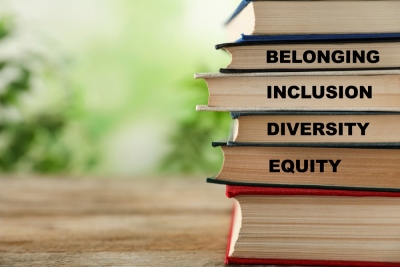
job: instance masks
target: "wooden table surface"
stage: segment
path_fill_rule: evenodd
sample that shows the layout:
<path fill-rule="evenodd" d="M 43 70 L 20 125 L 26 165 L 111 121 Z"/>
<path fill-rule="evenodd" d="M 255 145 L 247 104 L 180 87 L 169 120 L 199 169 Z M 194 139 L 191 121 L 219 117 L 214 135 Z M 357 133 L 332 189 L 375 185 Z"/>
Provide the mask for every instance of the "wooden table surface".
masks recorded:
<path fill-rule="evenodd" d="M 226 198 L 224 186 L 206 184 L 204 178 L 174 178 L 108 179 L 26 178 L 0 178 L 0 267 L 27 266 L 31 267 L 62 266 L 202 266 L 224 266 L 223 261 L 231 210 L 233 201 Z"/>

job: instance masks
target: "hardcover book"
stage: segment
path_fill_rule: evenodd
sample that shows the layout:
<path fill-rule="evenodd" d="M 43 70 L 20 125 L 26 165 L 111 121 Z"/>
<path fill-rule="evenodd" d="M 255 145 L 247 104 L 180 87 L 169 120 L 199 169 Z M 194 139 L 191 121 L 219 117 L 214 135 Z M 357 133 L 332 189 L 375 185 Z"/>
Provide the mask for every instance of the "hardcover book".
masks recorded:
<path fill-rule="evenodd" d="M 227 186 L 226 191 L 227 196 L 236 200 L 228 243 L 225 264 L 232 264 L 305 265 L 316 266 L 365 266 L 377 267 L 390 266 L 400 266 L 400 231 L 400 193 L 353 191 L 333 190 L 273 188 L 238 186 Z"/>
<path fill-rule="evenodd" d="M 298 43 L 302 44 L 307 43 L 349 43 L 356 42 L 360 43 L 365 42 L 390 42 L 395 41 L 400 38 L 400 33 L 394 32 L 396 33 L 355 33 L 333 34 L 310 34 L 288 35 L 249 35 L 241 34 L 241 37 L 234 42 L 236 43 L 231 43 L 216 45 L 217 50 L 218 49 L 224 46 L 231 46 L 234 44 L 244 43 L 244 45 L 251 43 L 276 44 Z"/>
<path fill-rule="evenodd" d="M 212 145 L 221 147 L 224 158 L 222 168 L 216 177 L 208 179 L 208 182 L 215 183 L 239 185 L 249 185 L 271 187 L 313 188 L 384 191 L 400 191 L 400 143 L 265 143 L 246 143 L 232 142 L 224 143 L 220 142 Z"/>
<path fill-rule="evenodd" d="M 234 41 L 240 37 L 240 34 L 254 35 L 308 34 L 355 33 L 383 33 L 400 32 L 400 2 L 398 1 L 255 1 L 243 0 L 242 2 L 226 26 L 229 40 Z"/>
<path fill-rule="evenodd" d="M 308 143 L 312 142 L 317 143 L 327 143 L 325 142 L 338 143 L 348 142 L 357 143 L 381 143 L 400 142 L 400 113 L 396 112 L 311 112 L 303 111 L 301 112 L 232 112 L 231 115 L 233 119 L 233 128 L 231 140 L 235 142 L 256 143 Z"/>
<path fill-rule="evenodd" d="M 293 72 L 252 73 L 242 74 L 222 74 L 218 73 L 198 74 L 194 77 L 204 79 L 208 85 L 209 97 L 207 106 L 197 106 L 197 110 L 222 111 L 267 111 L 290 110 L 304 110 L 313 111 L 317 110 L 352 111 L 400 111 L 400 69 L 395 70 L 363 71 Z"/>
<path fill-rule="evenodd" d="M 220 73 L 236 73 L 259 72 L 284 71 L 337 70 L 387 69 L 400 68 L 400 34 L 395 34 L 334 35 L 268 36 L 243 36 L 240 42 L 232 43 L 228 43 L 217 45 L 216 48 L 226 50 L 231 56 L 231 63 L 225 68 L 220 69 Z"/>

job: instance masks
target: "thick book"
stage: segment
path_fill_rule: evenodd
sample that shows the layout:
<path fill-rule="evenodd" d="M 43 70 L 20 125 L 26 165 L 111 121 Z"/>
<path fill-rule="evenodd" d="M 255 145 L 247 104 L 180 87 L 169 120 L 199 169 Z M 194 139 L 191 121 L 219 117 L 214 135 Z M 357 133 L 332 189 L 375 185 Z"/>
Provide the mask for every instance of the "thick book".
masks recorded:
<path fill-rule="evenodd" d="M 317 110 L 366 111 L 400 111 L 400 69 L 395 70 L 355 71 L 272 72 L 267 73 L 225 74 L 218 73 L 198 74 L 194 77 L 204 79 L 208 85 L 209 97 L 207 106 L 197 106 L 197 110 L 222 111 L 266 111 L 289 110 L 306 110 L 313 111 Z"/>
<path fill-rule="evenodd" d="M 209 178 L 208 182 L 221 184 L 242 185 L 248 185 L 270 187 L 305 188 L 380 191 L 400 191 L 400 143 L 243 143 L 227 141 L 227 143 L 219 142 L 212 144 L 221 147 L 224 159 L 220 172 L 213 178 Z"/>
<path fill-rule="evenodd" d="M 259 72 L 284 71 L 336 70 L 389 69 L 400 68 L 400 33 L 396 34 L 333 35 L 269 36 L 254 36 L 251 38 L 248 36 L 243 36 L 240 42 L 220 44 L 215 47 L 218 49 L 222 49 L 228 52 L 231 56 L 231 63 L 225 68 L 220 69 L 220 73 L 236 73 Z"/>
<path fill-rule="evenodd" d="M 253 35 L 273 35 L 296 34 L 322 34 L 363 33 L 382 33 L 400 32 L 400 2 L 398 1 L 255 1 L 243 0 L 238 8 L 226 25 L 229 41 L 236 41 L 240 36 L 240 34 Z"/>
<path fill-rule="evenodd" d="M 357 267 L 364 266 L 373 267 L 400 266 L 400 202 L 400 193 L 309 189 L 291 188 L 275 188 L 236 186 L 226 186 L 226 196 L 236 199 L 228 242 L 225 263 L 232 264 L 300 265 L 305 266 L 352 266 Z"/>
<path fill-rule="evenodd" d="M 312 142 L 317 143 L 324 143 L 328 142 L 337 143 L 345 142 L 360 143 L 371 143 L 400 142 L 400 112 L 310 112 L 305 111 L 301 112 L 232 112 L 233 126 L 231 141 L 237 142 L 258 143 L 308 143 Z"/>

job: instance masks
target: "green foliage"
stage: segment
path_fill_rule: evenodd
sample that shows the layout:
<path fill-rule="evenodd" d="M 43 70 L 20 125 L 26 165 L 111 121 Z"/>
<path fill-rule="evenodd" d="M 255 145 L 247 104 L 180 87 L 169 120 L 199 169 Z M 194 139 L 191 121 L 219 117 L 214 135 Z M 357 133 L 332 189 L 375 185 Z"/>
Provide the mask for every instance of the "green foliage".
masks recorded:
<path fill-rule="evenodd" d="M 72 101 L 74 98 L 63 95 L 61 104 L 57 102 L 50 106 L 36 110 L 26 108 L 23 99 L 34 97 L 33 88 L 34 82 L 40 80 L 45 83 L 46 79 L 55 80 L 57 84 L 63 82 L 57 78 L 57 70 L 44 58 L 31 53 L 24 60 L 7 57 L 0 60 L 0 171 L 5 172 L 26 171 L 44 173 L 65 172 L 71 170 L 74 150 L 64 139 L 64 133 L 68 126 L 74 106 Z M 0 18 L 0 45 L 14 33 L 10 18 Z M 38 66 L 45 71 L 39 72 L 33 66 Z M 40 98 L 33 101 L 41 102 Z M 58 88 L 52 88 L 53 92 Z M 50 93 L 45 96 L 51 97 Z"/>
<path fill-rule="evenodd" d="M 161 166 L 161 171 L 180 173 L 209 173 L 218 171 L 221 165 L 222 159 L 222 155 L 219 149 L 212 148 L 211 142 L 217 140 L 226 139 L 229 134 L 230 125 L 232 121 L 228 113 L 216 112 L 195 112 L 194 108 L 196 104 L 203 103 L 207 103 L 208 98 L 207 94 L 208 90 L 205 82 L 196 80 L 190 77 L 183 84 L 180 88 L 185 88 L 187 95 L 188 93 L 187 102 L 189 112 L 178 122 L 177 127 L 173 134 L 169 138 L 171 149 L 164 159 Z"/>
<path fill-rule="evenodd" d="M 43 173 L 62 171 L 68 169 L 70 161 L 70 151 L 64 146 L 57 148 L 54 146 L 60 146 L 58 139 L 66 123 L 66 118 L 61 115 L 42 114 L 28 121 L 24 121 L 17 123 L 4 123 L 0 124 L 0 132 L 2 137 L 7 136 L 7 144 L 0 152 L 0 168 L 4 171 L 17 171 L 20 161 L 28 161 L 31 165 L 29 169 L 36 172 Z M 40 147 L 40 155 L 29 155 L 34 147 Z"/>
<path fill-rule="evenodd" d="M 12 21 L 11 17 L 7 16 L 2 16 L 4 17 L 0 18 L 0 39 L 1 39 L 7 36 L 11 32 L 12 26 Z"/>

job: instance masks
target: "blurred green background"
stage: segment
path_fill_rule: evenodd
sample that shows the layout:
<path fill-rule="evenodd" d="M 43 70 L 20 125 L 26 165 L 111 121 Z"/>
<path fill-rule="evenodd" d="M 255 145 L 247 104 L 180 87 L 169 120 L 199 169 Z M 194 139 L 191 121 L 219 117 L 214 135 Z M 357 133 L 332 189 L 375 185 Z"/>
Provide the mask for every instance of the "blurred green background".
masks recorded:
<path fill-rule="evenodd" d="M 109 0 L 0 0 L 0 172 L 5 173 L 23 173 L 104 176 L 116 176 L 201 173 L 210 175 L 219 170 L 222 158 L 221 151 L 211 148 L 210 141 L 228 136 L 230 122 L 229 113 L 195 113 L 195 104 L 206 104 L 208 95 L 204 81 L 193 81 L 194 72 L 215 72 L 229 63 L 229 56 L 223 52 L 214 50 L 214 45 L 226 41 L 223 24 L 240 1 L 236 0 L 171 0 L 167 1 Z"/>

